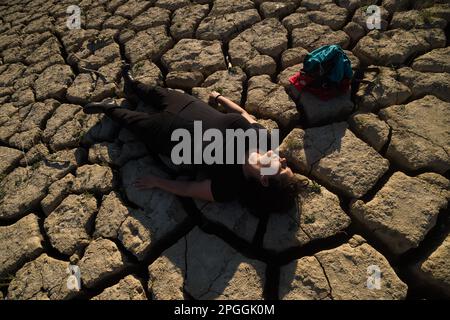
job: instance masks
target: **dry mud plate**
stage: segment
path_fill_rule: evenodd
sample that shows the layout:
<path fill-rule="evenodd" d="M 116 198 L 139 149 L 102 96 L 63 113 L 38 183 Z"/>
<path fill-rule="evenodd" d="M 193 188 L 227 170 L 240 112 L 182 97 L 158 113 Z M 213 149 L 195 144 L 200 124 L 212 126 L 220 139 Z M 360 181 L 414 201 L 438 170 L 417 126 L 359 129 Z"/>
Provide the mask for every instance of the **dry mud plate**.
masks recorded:
<path fill-rule="evenodd" d="M 277 1 L 251 0 L 82 0 L 7 0 L 0 3 L 0 299 L 134 299 L 405 299 L 450 297 L 450 258 L 448 202 L 450 198 L 450 60 L 449 33 L 450 5 L 448 1 L 294 0 Z M 207 102 L 209 91 L 216 90 L 243 106 L 266 127 L 282 129 L 281 151 L 294 171 L 307 177 L 309 184 L 297 196 L 296 205 L 289 211 L 259 219 L 236 202 L 221 204 L 182 199 L 159 190 L 140 191 L 133 187 L 134 179 L 149 173 L 163 177 L 174 175 L 159 159 L 153 158 L 133 135 L 102 115 L 85 115 L 81 108 L 85 103 L 114 97 L 124 108 L 146 110 L 144 105 L 134 105 L 125 99 L 119 70 L 124 63 L 131 63 L 133 75 L 146 84 L 184 90 Z M 287 79 L 300 69 L 305 54 L 326 44 L 341 44 L 352 61 L 353 69 L 363 81 L 355 93 L 325 103 L 304 95 L 298 109 L 286 91 Z M 365 11 L 370 4 L 381 5 L 381 30 L 368 30 Z M 68 29 L 67 7 L 76 4 L 80 10 L 80 28 Z M 81 271 L 81 290 L 68 286 L 69 269 L 76 265 Z M 379 270 L 381 279 L 371 279 L 371 270 Z"/>

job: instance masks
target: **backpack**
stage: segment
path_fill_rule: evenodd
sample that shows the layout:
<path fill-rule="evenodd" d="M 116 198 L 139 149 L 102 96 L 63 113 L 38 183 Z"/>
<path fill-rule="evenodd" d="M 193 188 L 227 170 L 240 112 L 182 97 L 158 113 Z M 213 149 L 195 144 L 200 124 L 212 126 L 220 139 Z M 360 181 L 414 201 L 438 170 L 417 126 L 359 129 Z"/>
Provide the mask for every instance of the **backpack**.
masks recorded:
<path fill-rule="evenodd" d="M 306 56 L 303 63 L 303 69 L 289 80 L 295 86 L 299 92 L 305 90 L 317 96 L 323 100 L 328 100 L 334 97 L 347 92 L 350 87 L 351 80 L 353 73 L 350 60 L 339 45 L 327 45 L 319 48 L 313 51 Z"/>

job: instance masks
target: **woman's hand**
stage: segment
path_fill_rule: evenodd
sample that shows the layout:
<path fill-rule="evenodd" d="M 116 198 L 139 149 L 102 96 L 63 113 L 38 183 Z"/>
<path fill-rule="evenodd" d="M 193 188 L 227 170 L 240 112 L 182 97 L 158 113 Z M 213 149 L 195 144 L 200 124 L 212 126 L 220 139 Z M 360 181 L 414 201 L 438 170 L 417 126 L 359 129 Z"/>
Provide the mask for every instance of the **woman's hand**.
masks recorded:
<path fill-rule="evenodd" d="M 209 103 L 213 105 L 216 105 L 217 103 L 217 97 L 221 95 L 220 93 L 216 91 L 212 91 L 209 96 Z"/>
<path fill-rule="evenodd" d="M 143 177 L 136 180 L 133 184 L 133 186 L 137 188 L 139 190 L 143 190 L 157 188 L 160 180 L 160 178 L 156 176 L 152 175 L 148 175 L 148 176 Z"/>

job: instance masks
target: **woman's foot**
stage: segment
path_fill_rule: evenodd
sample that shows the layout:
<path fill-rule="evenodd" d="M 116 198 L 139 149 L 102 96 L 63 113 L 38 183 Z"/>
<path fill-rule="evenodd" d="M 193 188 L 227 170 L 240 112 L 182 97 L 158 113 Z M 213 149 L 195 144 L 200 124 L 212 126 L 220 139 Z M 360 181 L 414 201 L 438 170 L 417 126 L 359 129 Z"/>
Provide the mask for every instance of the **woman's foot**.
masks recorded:
<path fill-rule="evenodd" d="M 93 102 L 86 104 L 83 108 L 84 113 L 89 114 L 95 114 L 104 113 L 107 108 L 115 107 L 119 107 L 118 106 L 113 99 L 106 99 L 100 102 Z"/>
<path fill-rule="evenodd" d="M 124 88 L 125 94 L 127 90 L 131 92 L 137 93 L 139 96 L 139 92 L 141 93 L 145 93 L 150 90 L 157 86 L 156 84 L 152 85 L 143 83 L 137 79 L 132 76 L 131 68 L 131 64 L 125 64 L 122 68 L 121 74 L 124 80 Z"/>
<path fill-rule="evenodd" d="M 124 80 L 124 87 L 129 89 L 133 90 L 137 84 L 136 81 L 131 74 L 131 66 L 130 64 L 126 64 L 122 66 L 121 74 Z"/>
<path fill-rule="evenodd" d="M 125 96 L 128 99 L 137 104 L 139 103 L 139 98 L 136 91 L 138 87 L 137 81 L 135 80 L 131 74 L 131 68 L 130 64 L 127 64 L 122 67 L 121 74 L 122 77 L 124 82 L 124 89 L 123 89 Z"/>

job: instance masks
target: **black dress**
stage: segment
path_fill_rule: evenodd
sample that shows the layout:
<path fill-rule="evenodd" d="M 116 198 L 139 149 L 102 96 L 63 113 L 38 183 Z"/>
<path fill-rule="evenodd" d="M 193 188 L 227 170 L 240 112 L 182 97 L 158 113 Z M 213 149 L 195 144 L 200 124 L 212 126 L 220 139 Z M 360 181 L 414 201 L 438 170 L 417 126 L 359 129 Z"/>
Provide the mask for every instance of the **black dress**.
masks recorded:
<path fill-rule="evenodd" d="M 157 87 L 145 93 L 144 101 L 152 105 L 158 112 L 138 112 L 119 107 L 109 107 L 104 111 L 108 116 L 131 131 L 154 153 L 171 157 L 172 148 L 180 142 L 171 140 L 173 131 L 177 129 L 186 129 L 194 138 L 194 121 L 201 121 L 203 132 L 209 129 L 218 129 L 226 138 L 226 129 L 256 130 L 258 141 L 260 138 L 259 129 L 266 129 L 258 124 L 251 124 L 243 117 L 237 113 L 223 114 L 202 101 L 190 95 L 161 87 Z M 196 169 L 204 171 L 211 181 L 211 190 L 214 200 L 220 202 L 236 199 L 244 192 L 246 180 L 242 168 L 242 164 L 237 164 L 236 153 L 234 149 L 235 158 L 234 164 L 217 163 L 209 164 L 195 164 Z M 210 142 L 202 142 L 202 151 Z M 226 148 L 224 144 L 224 161 L 226 158 Z M 192 149 L 192 164 L 195 150 Z M 248 139 L 246 141 L 246 150 L 248 150 Z M 268 140 L 270 144 L 270 137 L 267 133 Z"/>

